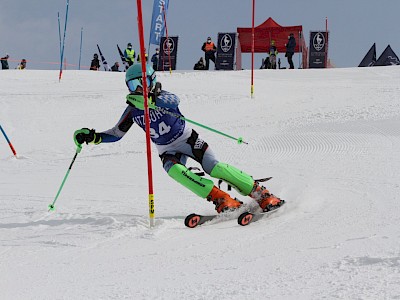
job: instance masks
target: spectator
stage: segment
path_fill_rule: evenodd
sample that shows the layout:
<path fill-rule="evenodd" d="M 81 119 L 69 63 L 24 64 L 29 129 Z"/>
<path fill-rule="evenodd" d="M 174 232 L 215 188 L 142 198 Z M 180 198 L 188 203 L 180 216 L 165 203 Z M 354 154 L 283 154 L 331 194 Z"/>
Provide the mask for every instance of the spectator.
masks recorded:
<path fill-rule="evenodd" d="M 6 56 L 1 58 L 1 62 L 2 68 L 4 70 L 10 69 L 9 68 L 8 60 L 9 56 L 7 53 Z"/>
<path fill-rule="evenodd" d="M 135 61 L 136 56 L 135 53 L 134 49 L 132 48 L 132 44 L 128 42 L 127 47 L 124 51 L 124 56 L 129 66 L 131 66 Z"/>
<path fill-rule="evenodd" d="M 288 68 L 290 69 L 294 69 L 294 66 L 292 58 L 294 54 L 296 45 L 296 41 L 293 33 L 290 33 L 289 37 L 288 38 L 288 43 L 284 46 L 286 46 L 286 52 L 285 56 L 286 56 L 290 67 Z"/>
<path fill-rule="evenodd" d="M 208 70 L 209 70 L 209 60 L 213 60 L 215 66 L 215 54 L 217 49 L 216 48 L 215 44 L 212 42 L 211 37 L 208 37 L 206 42 L 203 45 L 201 49 L 205 52 L 205 63 L 206 61 L 205 69 Z"/>
<path fill-rule="evenodd" d="M 95 53 L 91 62 L 90 70 L 97 71 L 99 70 L 100 66 L 100 62 L 98 58 L 98 54 L 96 53 Z"/>
<path fill-rule="evenodd" d="M 203 57 L 200 57 L 199 61 L 194 65 L 194 70 L 205 70 L 204 60 Z"/>
<path fill-rule="evenodd" d="M 157 71 L 158 69 L 159 53 L 159 48 L 156 48 L 156 51 L 151 58 L 151 61 L 153 65 L 153 69 Z"/>
<path fill-rule="evenodd" d="M 148 61 L 148 54 L 146 52 L 146 48 L 144 48 L 145 55 L 146 61 L 147 63 Z M 138 54 L 137 58 L 137 62 L 140 62 L 140 54 Z"/>
<path fill-rule="evenodd" d="M 271 69 L 271 67 L 270 58 L 268 57 L 265 58 L 267 59 L 262 59 L 262 64 L 260 68 L 261 69 Z"/>
<path fill-rule="evenodd" d="M 26 59 L 22 59 L 20 63 L 17 67 L 18 70 L 22 70 L 26 68 L 26 63 L 27 63 Z"/>
<path fill-rule="evenodd" d="M 276 58 L 278 54 L 278 53 L 277 49 L 275 45 L 275 41 L 273 40 L 271 40 L 271 42 L 269 52 L 269 58 L 271 66 L 271 69 L 276 69 Z"/>
<path fill-rule="evenodd" d="M 114 62 L 116 63 L 111 67 L 111 71 L 118 72 L 120 72 L 119 67 L 120 66 L 118 62 Z"/>

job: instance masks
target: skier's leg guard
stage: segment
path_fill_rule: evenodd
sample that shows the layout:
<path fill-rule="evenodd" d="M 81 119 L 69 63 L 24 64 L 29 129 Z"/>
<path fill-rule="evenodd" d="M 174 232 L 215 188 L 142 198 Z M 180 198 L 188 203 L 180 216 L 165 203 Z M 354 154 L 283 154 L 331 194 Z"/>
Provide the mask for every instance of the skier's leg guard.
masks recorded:
<path fill-rule="evenodd" d="M 183 165 L 176 162 L 168 171 L 168 175 L 181 184 L 190 190 L 197 195 L 203 198 L 207 198 L 207 197 L 213 189 L 214 185 L 213 181 L 209 180 L 210 179 L 203 178 L 195 174 Z"/>
<path fill-rule="evenodd" d="M 240 194 L 247 196 L 251 193 L 255 183 L 253 178 L 249 175 L 232 166 L 225 163 L 217 163 L 210 173 L 212 177 L 221 179 L 233 186 Z"/>
<path fill-rule="evenodd" d="M 188 169 L 182 164 L 176 163 L 169 169 L 168 174 L 170 176 L 175 180 L 193 192 L 197 195 L 210 201 L 214 203 L 216 207 L 217 212 L 219 213 L 225 210 L 234 209 L 240 207 L 242 203 L 230 197 L 228 194 L 214 186 L 213 181 L 199 176 L 195 174 Z"/>

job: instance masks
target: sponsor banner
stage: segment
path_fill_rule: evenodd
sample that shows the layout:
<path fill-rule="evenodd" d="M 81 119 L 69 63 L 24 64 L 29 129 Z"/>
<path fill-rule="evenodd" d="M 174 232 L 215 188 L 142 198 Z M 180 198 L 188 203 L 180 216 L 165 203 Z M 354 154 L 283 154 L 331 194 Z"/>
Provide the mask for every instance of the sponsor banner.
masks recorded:
<path fill-rule="evenodd" d="M 326 52 L 329 36 L 329 32 L 321 31 L 317 31 L 319 32 L 310 32 L 310 36 L 309 57 L 309 68 L 326 68 L 326 64 L 327 58 L 326 60 L 327 50 Z"/>
<path fill-rule="evenodd" d="M 236 37 L 236 33 L 218 33 L 217 51 L 216 56 L 216 70 L 234 70 L 235 56 Z"/>
<path fill-rule="evenodd" d="M 153 44 L 159 46 L 160 44 L 161 38 L 163 37 L 165 28 L 164 16 L 163 7 L 164 6 L 165 11 L 165 15 L 167 15 L 169 0 L 154 0 L 153 7 L 152 20 L 150 30 L 150 44 Z"/>
<path fill-rule="evenodd" d="M 171 65 L 171 70 L 176 70 L 177 56 L 178 40 L 178 36 L 171 36 L 167 38 L 165 37 L 161 37 L 160 51 L 158 69 L 159 70 L 169 71 Z"/>

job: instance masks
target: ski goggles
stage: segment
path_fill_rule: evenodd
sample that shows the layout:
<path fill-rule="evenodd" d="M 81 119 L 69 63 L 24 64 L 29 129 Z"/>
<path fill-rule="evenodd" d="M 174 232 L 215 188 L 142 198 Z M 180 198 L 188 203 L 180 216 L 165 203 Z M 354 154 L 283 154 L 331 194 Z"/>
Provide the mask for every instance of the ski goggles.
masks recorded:
<path fill-rule="evenodd" d="M 139 86 L 140 87 L 143 88 L 143 86 L 142 77 L 138 78 L 136 78 L 126 82 L 128 88 L 130 92 L 135 92 Z M 150 89 L 148 90 L 152 90 L 153 86 L 156 82 L 156 75 L 154 70 L 153 73 L 150 75 L 146 75 L 147 87 Z"/>

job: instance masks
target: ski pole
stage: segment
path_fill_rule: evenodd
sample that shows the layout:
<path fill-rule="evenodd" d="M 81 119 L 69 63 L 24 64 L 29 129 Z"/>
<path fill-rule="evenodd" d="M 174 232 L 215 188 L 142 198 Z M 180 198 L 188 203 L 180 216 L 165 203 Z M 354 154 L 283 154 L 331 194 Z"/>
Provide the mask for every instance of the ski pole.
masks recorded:
<path fill-rule="evenodd" d="M 8 143 L 8 144 L 12 151 L 15 157 L 16 157 L 17 154 L 12 144 L 6 134 L 1 125 L 0 124 L 0 129 L 2 132 L 5 138 Z"/>
<path fill-rule="evenodd" d="M 181 115 L 173 113 L 161 108 L 161 109 L 163 112 L 173 116 L 180 119 L 196 125 L 206 129 L 208 130 L 224 136 L 237 141 L 238 144 L 243 144 L 241 143 L 248 144 L 247 142 L 243 141 L 243 139 L 242 137 L 236 138 L 232 136 L 217 130 L 210 127 L 197 122 L 184 117 Z M 157 108 L 156 106 L 153 107 Z"/>
<path fill-rule="evenodd" d="M 179 119 L 183 120 L 201 127 L 211 131 L 229 138 L 237 141 L 238 144 L 248 144 L 247 142 L 243 141 L 243 140 L 242 136 L 237 138 L 207 126 L 197 122 L 184 117 L 184 116 L 169 111 L 161 107 L 154 105 L 156 104 L 149 103 L 149 108 L 161 110 L 163 112 Z M 137 103 L 136 107 L 140 107 L 143 106 L 143 101 L 135 98 L 135 95 L 128 95 L 127 98 L 128 102 L 134 105 Z"/>
<path fill-rule="evenodd" d="M 243 139 L 242 137 L 236 138 L 227 134 L 212 128 L 194 121 L 189 119 L 182 116 L 177 115 L 176 117 L 177 117 L 188 122 L 209 130 L 216 133 L 224 136 L 237 141 L 238 144 L 245 143 L 243 144 L 248 144 L 247 142 L 243 141 Z"/>
<path fill-rule="evenodd" d="M 55 210 L 55 206 L 54 205 L 58 198 L 61 191 L 68 176 L 74 163 L 77 156 L 80 152 L 82 148 L 81 146 L 78 146 L 76 150 L 76 152 L 70 165 L 59 189 L 53 202 L 51 202 L 53 203 L 48 205 L 48 211 L 53 211 Z"/>

